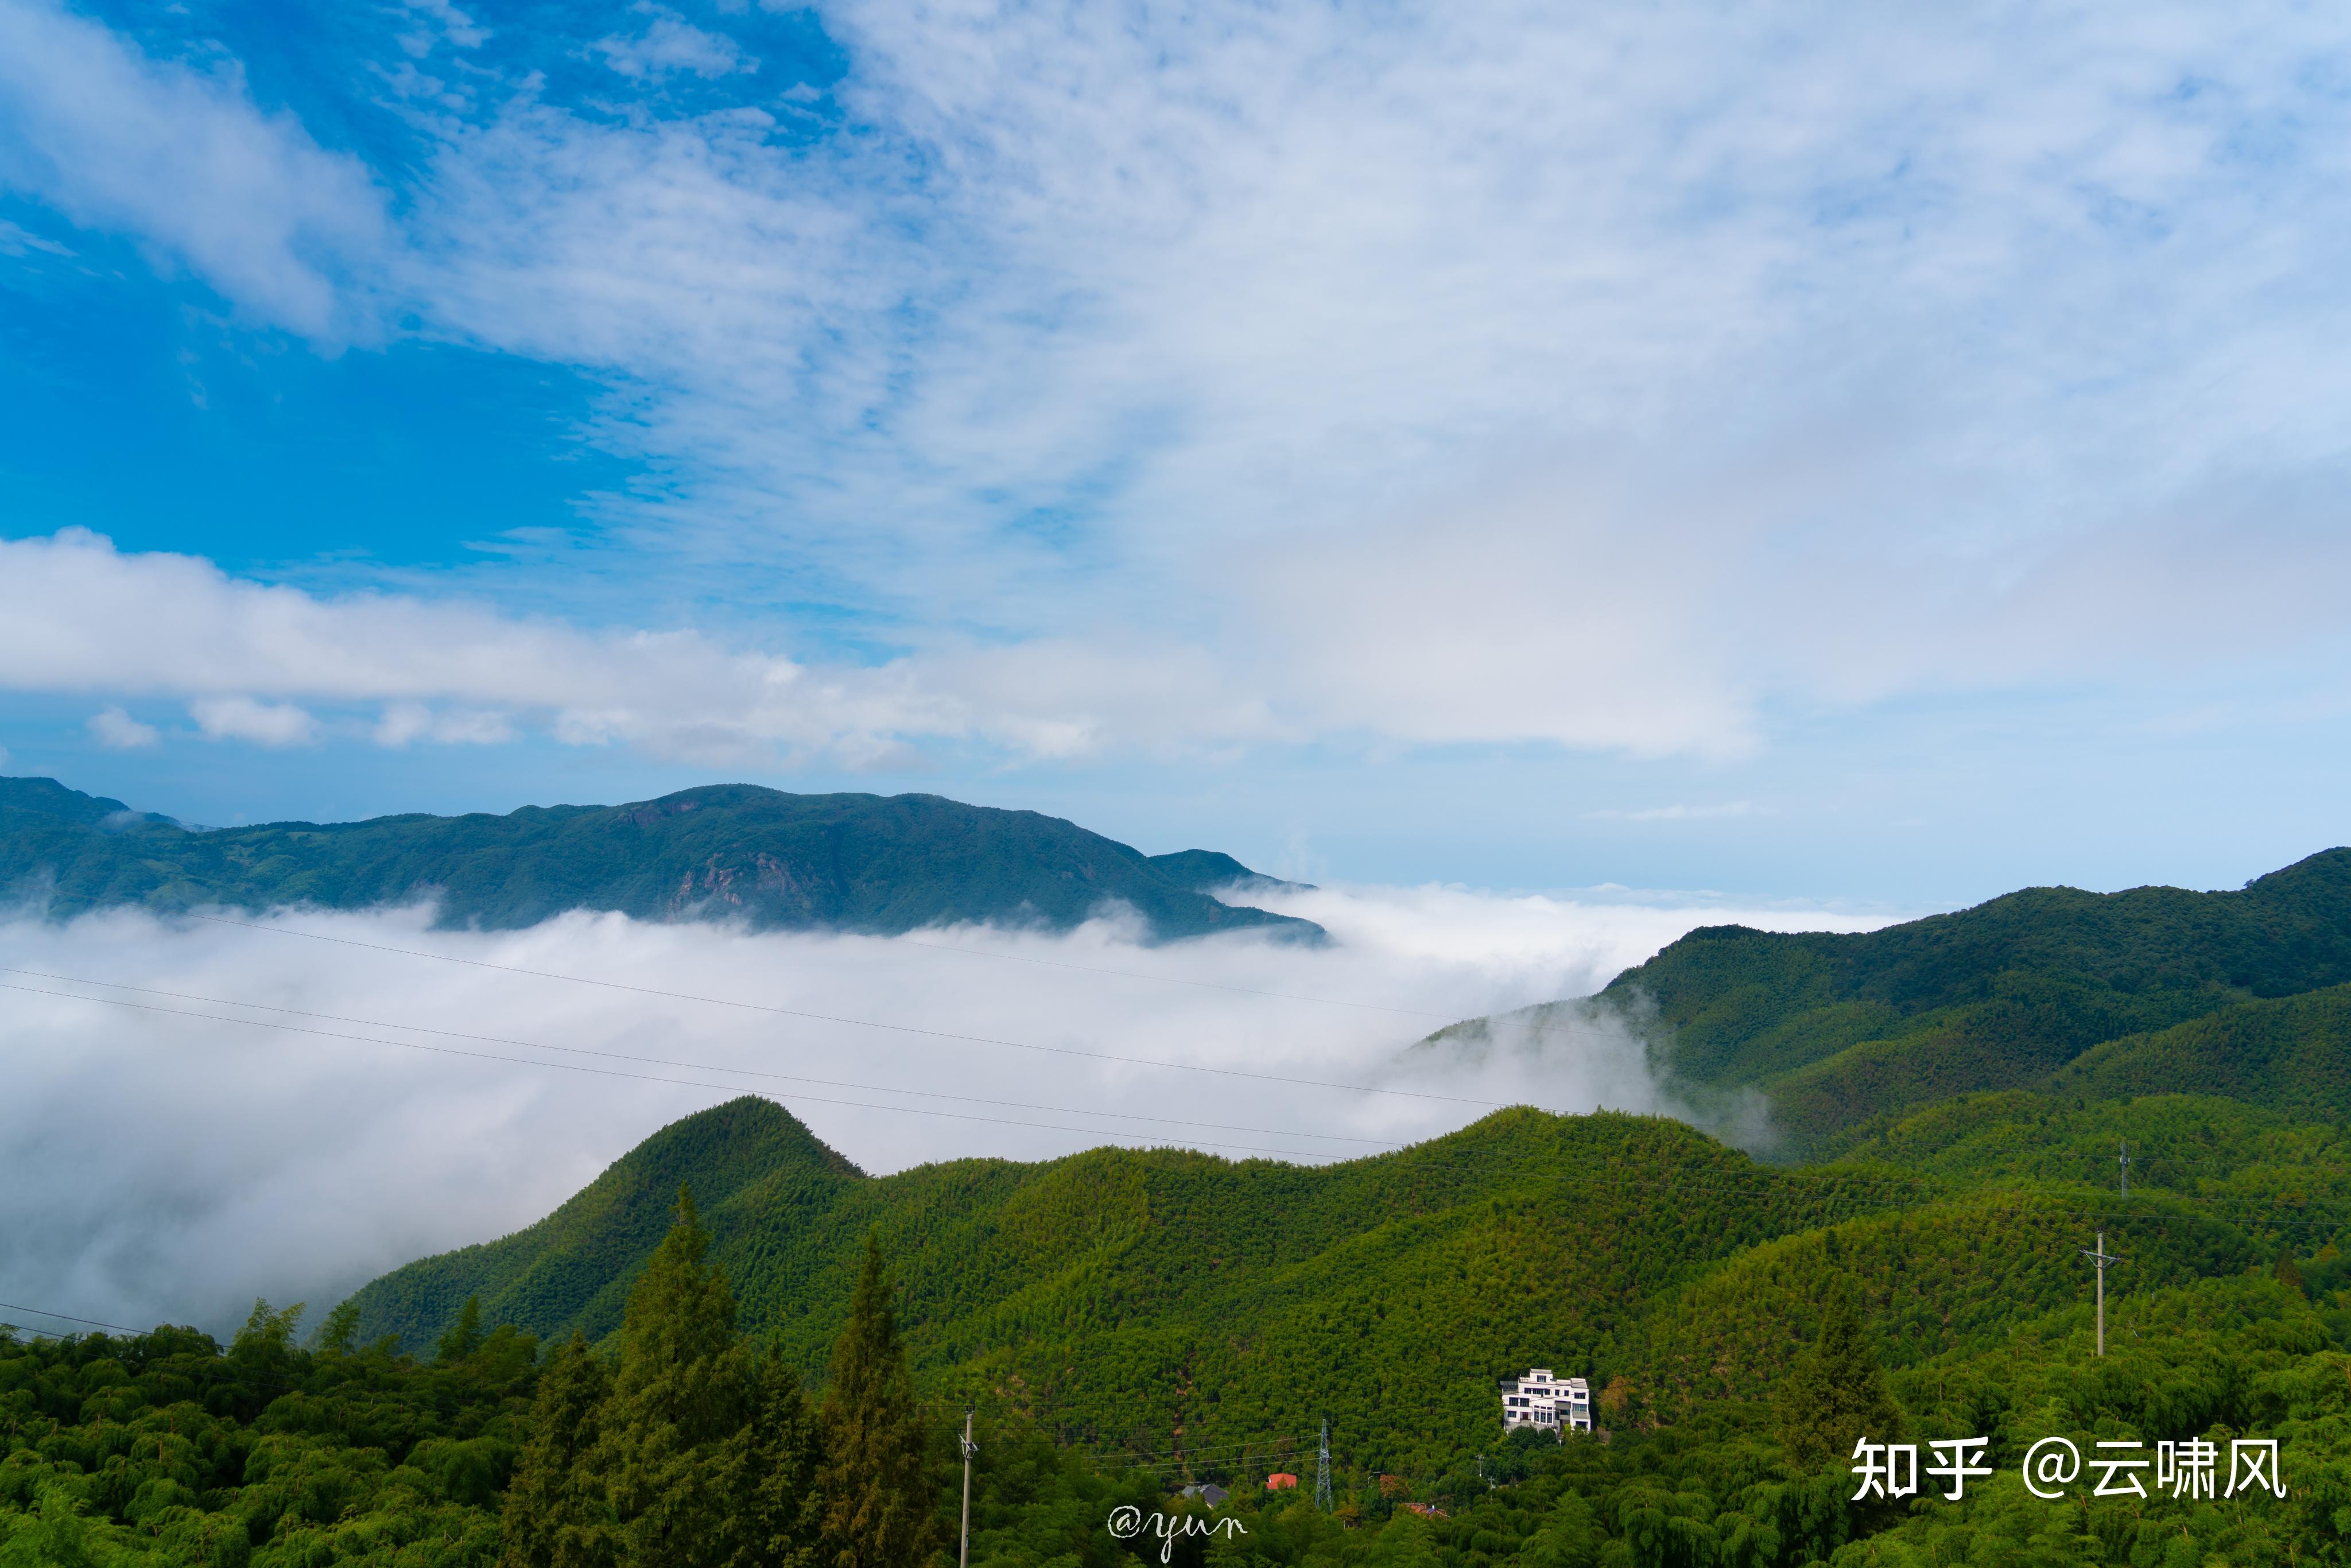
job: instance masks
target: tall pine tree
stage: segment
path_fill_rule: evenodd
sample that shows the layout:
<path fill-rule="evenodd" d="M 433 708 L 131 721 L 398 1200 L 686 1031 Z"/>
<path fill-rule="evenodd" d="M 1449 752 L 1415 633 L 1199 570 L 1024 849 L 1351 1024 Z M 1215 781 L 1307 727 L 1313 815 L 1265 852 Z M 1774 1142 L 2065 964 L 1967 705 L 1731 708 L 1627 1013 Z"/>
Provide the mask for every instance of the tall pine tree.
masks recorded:
<path fill-rule="evenodd" d="M 1859 1438 L 1886 1442 L 1899 1437 L 1904 1422 L 1874 1353 L 1849 1280 L 1840 1274 L 1831 1283 L 1820 1335 L 1796 1360 L 1780 1384 L 1775 1399 L 1784 1454 L 1792 1467 L 1805 1471 L 1849 1459 Z"/>
<path fill-rule="evenodd" d="M 720 1568 L 728 1556 L 727 1538 L 737 1500 L 729 1495 L 726 1449 L 755 1415 L 753 1364 L 735 1337 L 735 1303 L 717 1270 L 705 1260 L 710 1237 L 701 1226 L 689 1192 L 681 1191 L 675 1222 L 632 1291 L 622 1322 L 621 1367 L 602 1412 L 602 1436 L 593 1458 L 619 1522 L 622 1560 L 632 1568 Z"/>
<path fill-rule="evenodd" d="M 754 1416 L 726 1448 L 723 1487 L 734 1503 L 727 1531 L 726 1568 L 819 1568 L 825 1511 L 820 1477 L 823 1458 L 822 1434 L 816 1412 L 804 1396 L 799 1374 L 772 1348 L 758 1368 Z"/>
<path fill-rule="evenodd" d="M 485 1343 L 480 1302 L 477 1295 L 469 1295 L 464 1302 L 458 1321 L 441 1335 L 436 1344 L 436 1363 L 446 1365 L 463 1362 L 479 1351 Z"/>
<path fill-rule="evenodd" d="M 620 1337 L 619 1370 L 609 1375 L 576 1333 L 543 1374 L 529 1438 L 507 1497 L 502 1568 L 818 1568 L 823 1507 L 817 1487 L 821 1448 L 818 1422 L 802 1394 L 798 1374 L 771 1351 L 763 1363 L 735 1339 L 735 1303 L 717 1270 L 705 1260 L 709 1243 L 688 1192 L 681 1191 L 674 1225 L 632 1291 Z"/>
<path fill-rule="evenodd" d="M 939 1481 L 891 1303 L 892 1287 L 884 1270 L 877 1235 L 872 1233 L 848 1320 L 833 1354 L 830 1381 L 820 1411 L 826 1455 L 820 1476 L 825 1500 L 825 1568 L 919 1568 L 946 1539 L 935 1508 Z"/>
<path fill-rule="evenodd" d="M 571 1340 L 559 1349 L 542 1374 L 526 1441 L 504 1503 L 502 1568 L 611 1568 L 618 1559 L 619 1539 L 604 1489 L 591 1461 L 601 1433 L 601 1408 L 611 1391 L 611 1375 L 576 1331 Z"/>

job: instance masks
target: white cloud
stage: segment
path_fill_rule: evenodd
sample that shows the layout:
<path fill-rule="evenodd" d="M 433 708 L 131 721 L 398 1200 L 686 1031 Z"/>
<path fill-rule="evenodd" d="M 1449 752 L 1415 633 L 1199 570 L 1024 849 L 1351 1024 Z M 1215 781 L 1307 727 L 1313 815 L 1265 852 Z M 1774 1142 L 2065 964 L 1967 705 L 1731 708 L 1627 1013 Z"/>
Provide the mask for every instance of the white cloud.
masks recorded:
<path fill-rule="evenodd" d="M 35 252 L 68 258 L 74 254 L 69 247 L 30 233 L 15 223 L 0 220 L 0 255 L 22 257 Z"/>
<path fill-rule="evenodd" d="M 1102 1133 L 1326 1157 L 1429 1135 L 1481 1114 L 1479 1104 L 1303 1087 L 1306 1077 L 1570 1109 L 1670 1109 L 1645 1073 L 1640 1043 L 1618 1026 L 1592 1019 L 1479 1061 L 1403 1063 L 1400 1051 L 1448 1019 L 1590 989 L 1690 925 L 1729 918 L 1776 925 L 1823 924 L 1782 912 L 1487 895 L 1462 889 L 1353 888 L 1286 895 L 1339 938 L 1325 949 L 1234 937 L 1145 947 L 1114 917 L 1059 938 L 967 927 L 899 939 L 768 935 L 576 915 L 514 934 L 431 932 L 422 913 L 298 916 L 294 928 L 495 963 L 1040 1045 L 1273 1074 L 1272 1083 L 774 1017 L 245 930 L 114 913 L 65 924 L 0 922 L 0 966 L 152 988 L 139 994 L 8 973 L 0 982 L 446 1048 L 700 1081 L 676 1087 L 10 992 L 0 1016 L 0 1182 L 23 1202 L 0 1270 L 0 1299 L 136 1325 L 167 1317 L 233 1325 L 256 1294 L 322 1302 L 410 1257 L 509 1232 L 557 1205 L 657 1125 L 744 1089 L 779 1095 L 827 1141 L 872 1171 L 969 1155 L 1040 1158 L 1102 1142 Z M 580 1055 L 600 1051 L 700 1064 L 690 1071 Z M 831 1081 L 833 1085 L 751 1076 L 752 1070 Z"/>
<path fill-rule="evenodd" d="M 291 115 L 262 113 L 234 68 L 210 72 L 144 57 L 101 25 L 40 0 L 0 0 L 0 184 L 36 194 L 79 224 L 131 230 L 266 319 L 329 340 L 371 329 L 370 283 L 392 241 L 379 189 L 358 160 L 323 151 Z"/>
<path fill-rule="evenodd" d="M 1523 742 L 1719 758 L 1764 744 L 1772 715 L 1923 693 L 2227 678 L 2337 660 L 2351 565 L 2335 410 L 2351 399 L 2351 304 L 2334 258 L 2351 105 L 2321 89 L 2341 22 L 2308 7 L 2093 6 L 2031 17 L 1971 6 L 1793 18 L 1678 4 L 1608 13 L 1506 5 L 1393 9 L 1374 19 L 1215 3 L 1148 14 L 834 4 L 825 20 L 848 52 L 839 127 L 784 125 L 781 96 L 686 111 L 659 95 L 573 112 L 530 78 L 469 78 L 470 111 L 419 114 L 394 230 L 361 169 L 258 110 L 229 77 L 141 58 L 92 25 L 24 0 L 0 0 L 28 65 L 0 86 L 47 161 L 32 188 L 142 234 L 258 313 L 304 330 L 394 302 L 430 335 L 581 366 L 612 389 L 597 437 L 654 464 L 661 484 L 595 503 L 653 602 L 735 602 L 746 580 L 870 612 L 913 655 L 883 671 L 816 671 L 686 638 L 650 662 L 720 672 L 696 712 L 660 724 L 609 655 L 544 679 L 443 673 L 427 647 L 351 698 L 548 710 L 559 731 L 720 758 L 743 746 L 831 746 L 873 758 L 921 737 L 972 737 L 1032 755 L 1078 755 L 1149 735 L 1207 747 L 1346 737 L 1411 745 Z M 613 63 L 722 69 L 732 46 L 654 11 Z M 183 120 L 210 162 L 136 153 Z M 507 623 L 475 639 L 618 646 Z M 259 214 L 222 240 L 183 212 Z M 134 103 L 120 132 L 78 103 Z"/>
<path fill-rule="evenodd" d="M 385 706 L 371 734 L 377 745 L 399 749 L 421 739 L 441 744 L 497 744 L 514 739 L 517 734 L 507 715 L 480 710 L 435 710 L 417 702 L 396 702 Z"/>
<path fill-rule="evenodd" d="M 132 749 L 158 745 L 160 734 L 154 727 L 133 719 L 120 706 L 108 706 L 91 716 L 86 723 L 87 729 L 100 745 L 110 749 Z"/>
<path fill-rule="evenodd" d="M 2141 581 L 2131 625 L 2037 580 L 2010 586 L 2011 597 L 2044 600 L 2063 624 L 2035 654 L 2029 622 L 1955 614 L 1938 629 L 1855 589 L 1844 628 L 1806 627 L 1835 654 L 1813 666 L 1766 641 L 1759 622 L 1781 609 L 1768 601 L 1704 623 L 1664 594 L 1637 605 L 1579 601 L 1552 540 L 1461 534 L 1444 550 L 1382 532 L 1319 570 L 1301 556 L 1231 559 L 1263 576 L 1257 609 L 1206 645 L 1166 640 L 1143 625 L 991 645 L 933 634 L 917 652 L 876 664 L 818 664 L 684 630 L 588 631 L 460 600 L 369 592 L 335 598 L 233 578 L 196 557 L 119 551 L 99 537 L 71 528 L 47 539 L 0 540 L 0 690 L 193 698 L 204 733 L 292 745 L 323 733 L 294 703 L 369 706 L 369 716 L 336 725 L 382 744 L 496 744 L 534 730 L 572 746 L 623 745 L 716 767 L 762 765 L 822 753 L 856 766 L 897 764 L 925 743 L 971 741 L 1026 759 L 1136 752 L 1196 754 L 1353 736 L 1375 744 L 1537 741 L 1656 755 L 1737 756 L 1759 744 L 1756 705 L 1773 691 L 1854 702 L 1957 678 L 1919 662 L 1906 675 L 1862 643 L 1907 618 L 1913 635 L 1949 638 L 1948 657 L 2002 684 L 2052 669 L 2165 669 L 2287 643 L 2292 622 L 2320 617 L 2337 575 L 2351 586 L 2351 546 L 2312 541 L 2299 568 L 2240 584 Z M 1595 812 L 1633 821 L 1745 814 L 1752 803 Z"/>
<path fill-rule="evenodd" d="M 632 37 L 609 36 L 592 46 L 613 71 L 626 78 L 659 78 L 680 70 L 708 78 L 757 69 L 757 61 L 747 59 L 738 45 L 730 37 L 698 28 L 667 7 L 641 5 L 634 9 L 652 17 L 643 33 Z"/>
<path fill-rule="evenodd" d="M 318 738 L 318 725 L 311 714 L 291 704 L 267 704 L 245 696 L 198 699 L 190 705 L 190 713 L 208 739 L 244 739 L 272 747 L 311 744 Z"/>
<path fill-rule="evenodd" d="M 476 49 L 490 35 L 466 13 L 446 0 L 405 0 L 405 6 L 418 25 L 413 31 L 398 35 L 401 45 L 410 55 L 420 58 L 430 53 L 434 45 L 444 42 L 458 49 Z"/>

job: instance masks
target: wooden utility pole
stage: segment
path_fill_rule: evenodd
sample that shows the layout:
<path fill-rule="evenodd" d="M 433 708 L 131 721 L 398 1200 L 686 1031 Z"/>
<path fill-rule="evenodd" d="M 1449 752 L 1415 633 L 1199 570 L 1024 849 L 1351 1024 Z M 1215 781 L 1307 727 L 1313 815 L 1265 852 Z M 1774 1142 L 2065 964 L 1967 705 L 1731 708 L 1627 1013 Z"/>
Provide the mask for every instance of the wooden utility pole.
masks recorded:
<path fill-rule="evenodd" d="M 2103 1357 L 2105 1345 L 2104 1277 L 2107 1265 L 2126 1260 L 2123 1258 L 2105 1253 L 2102 1230 L 2096 1233 L 2095 1249 L 2085 1251 L 2084 1255 L 2092 1260 L 2096 1270 L 2096 1355 Z"/>
<path fill-rule="evenodd" d="M 959 1568 L 968 1568 L 970 1489 L 971 1485 L 971 1460 L 977 1448 L 973 1437 L 973 1408 L 967 1405 L 966 1425 L 960 1440 L 964 1464 L 959 1561 Z"/>

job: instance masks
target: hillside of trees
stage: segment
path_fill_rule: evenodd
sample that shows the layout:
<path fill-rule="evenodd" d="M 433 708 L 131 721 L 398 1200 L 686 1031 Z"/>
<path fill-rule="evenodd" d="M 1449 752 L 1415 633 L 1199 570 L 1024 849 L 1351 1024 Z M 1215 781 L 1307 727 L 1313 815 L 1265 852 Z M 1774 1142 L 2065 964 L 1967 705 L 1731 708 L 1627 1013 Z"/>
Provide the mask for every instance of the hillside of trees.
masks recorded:
<path fill-rule="evenodd" d="M 2263 1103 L 2344 1104 L 2323 1039 L 2297 1064 L 2282 1031 L 2338 1030 L 2328 1013 L 2259 1004 L 2351 984 L 2351 850 L 2335 848 L 2255 880 L 2241 890 L 2207 893 L 2153 886 L 2104 895 L 2065 888 L 2024 889 L 1972 908 L 1861 934 L 1775 934 L 1731 925 L 1698 928 L 1612 981 L 1600 998 L 1647 1034 L 1659 1069 L 1695 1090 L 1759 1087 L 1767 1096 L 1784 1155 L 1815 1158 L 1839 1152 L 1874 1123 L 1936 1102 L 1992 1090 L 2089 1087 L 2062 1074 L 2096 1047 L 2133 1040 L 2132 1052 L 2168 1055 L 2162 1068 L 2138 1073 L 2109 1055 L 2112 1087 L 2155 1093 L 2209 1083 L 2187 1068 L 2199 1049 L 2231 1056 L 2245 1030 L 2263 1034 L 2266 1082 L 2247 1087 Z M 2208 1019 L 2218 1033 L 2180 1028 Z"/>
<path fill-rule="evenodd" d="M 331 1312 L 302 1345 L 295 1312 L 263 1305 L 228 1347 L 190 1330 L 0 1343 L 0 1563 L 851 1564 L 932 1563 L 958 1521 L 955 1437 L 967 1405 L 977 1414 L 973 1562 L 1034 1568 L 1164 1563 L 1446 1568 L 1962 1563 L 2316 1563 L 2351 1562 L 2351 1167 L 2338 1126 L 2209 1096 L 2096 1102 L 2012 1092 L 1959 1100 L 1896 1123 L 1827 1166 L 1763 1166 L 1668 1122 L 1511 1113 L 1407 1155 L 1310 1171 L 1111 1150 L 1034 1167 L 946 1166 L 876 1179 L 846 1169 L 774 1108 L 739 1102 L 673 1126 L 539 1228 L 399 1272 Z M 2279 1437 L 2287 1496 L 2041 1500 L 2017 1470 L 2032 1442 L 2225 1440 Z M 1986 1437 L 1992 1469 L 1962 1500 L 1855 1500 L 1845 1457 L 1860 1437 Z M 1593 1378 L 1603 1433 L 1567 1441 L 1500 1432 L 1492 1379 L 1533 1363 Z M 2101 1229 L 2115 1253 L 2105 1359 L 2095 1357 L 2085 1248 Z M 1333 1451 L 1332 1511 L 1263 1485 L 1276 1469 L 1311 1478 L 1326 1416 Z M 464 1294 L 428 1339 L 380 1328 L 394 1308 L 420 1313 L 450 1273 Z M 1228 1533 L 1137 1540 L 1108 1528 L 1119 1506 Z M 523 1286 L 602 1269 L 626 1283 L 542 1298 Z M 840 1536 L 857 1516 L 904 1531 L 860 1557 Z M 679 1174 L 711 1177 L 706 1210 L 654 1195 Z M 758 1224 L 768 1185 L 781 1179 L 804 1207 Z M 1178 1493 L 1208 1479 L 1234 1489 L 1219 1509 Z M 542 1333 L 512 1318 L 568 1310 Z M 838 1506 L 882 1487 L 898 1503 Z"/>
<path fill-rule="evenodd" d="M 1164 939 L 1254 928 L 1319 940 L 1313 924 L 1218 901 L 1205 891 L 1256 876 L 1228 856 L 1196 849 L 1154 857 L 1054 817 L 960 804 L 936 796 L 796 795 L 749 785 L 709 786 L 622 806 L 528 807 L 505 815 L 401 815 L 334 825 L 292 822 L 201 831 L 42 779 L 0 779 L 0 885 L 39 899 L 58 917 L 125 904 L 170 912 L 214 905 L 258 911 L 290 904 L 349 910 L 434 896 L 444 924 L 504 929 L 526 926 L 569 910 L 618 911 L 643 920 L 718 917 L 765 928 L 818 928 L 889 934 L 965 921 L 1069 929 L 1113 902 L 1133 909 Z"/>
<path fill-rule="evenodd" d="M 2232 894 L 2039 892 L 1858 938 L 1698 932 L 1589 1002 L 1637 1017 L 1686 1083 L 1765 1086 L 1779 1108 L 1826 1107 L 1761 1160 L 1666 1118 L 1509 1110 L 1405 1151 L 1314 1168 L 1170 1150 L 1100 1149 L 1039 1164 L 967 1159 L 868 1176 L 771 1102 L 740 1098 L 664 1127 L 537 1226 L 392 1271 L 299 1334 L 297 1312 L 261 1306 L 226 1347 L 190 1329 L 0 1340 L 0 1563 L 436 1564 L 513 1568 L 873 1568 L 938 1563 L 959 1520 L 956 1432 L 974 1414 L 973 1563 L 1015 1568 L 1186 1563 L 1195 1568 L 1781 1568 L 2072 1563 L 2153 1568 L 2351 1563 L 2351 1186 L 2344 962 L 2351 854 L 2333 851 Z M 2019 1467 L 2039 1439 L 2152 1445 L 2277 1438 L 2286 1494 L 2033 1496 Z M 1855 1498 L 1855 1442 L 1983 1437 L 1991 1470 L 1961 1497 Z M 1592 1379 L 1601 1432 L 1566 1441 L 1501 1430 L 1494 1381 L 1533 1364 Z M 2087 1249 L 2112 1254 L 2100 1356 Z M 1325 1422 L 1332 1453 L 1331 1507 L 1309 1496 Z M 1186 1532 L 1168 1540 L 1114 1532 L 1117 1509 Z M 1233 1489 L 1217 1508 L 1181 1490 L 1203 1481 Z"/>

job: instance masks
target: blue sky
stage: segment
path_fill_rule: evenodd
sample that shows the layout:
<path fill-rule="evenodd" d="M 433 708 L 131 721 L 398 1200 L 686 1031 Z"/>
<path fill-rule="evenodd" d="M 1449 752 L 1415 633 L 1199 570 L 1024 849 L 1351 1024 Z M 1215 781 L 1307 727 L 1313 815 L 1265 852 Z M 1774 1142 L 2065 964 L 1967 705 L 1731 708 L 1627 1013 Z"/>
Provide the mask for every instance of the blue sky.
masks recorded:
<path fill-rule="evenodd" d="M 1959 5 L 1913 16 L 1814 8 L 1006 5 L 100 5 L 0 0 L 0 733 L 9 773 L 38 772 L 205 823 L 624 799 L 723 778 L 800 789 L 921 789 L 1061 813 L 1155 851 L 1207 843 L 1293 875 L 1529 888 L 1615 883 L 1916 911 L 2036 883 L 2231 884 L 2349 837 L 2351 298 L 2340 262 L 2351 191 L 2351 22 L 2323 6 L 2087 5 L 2053 16 Z"/>

